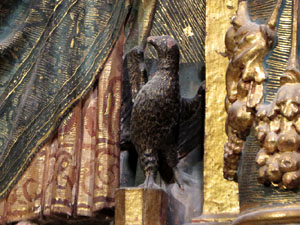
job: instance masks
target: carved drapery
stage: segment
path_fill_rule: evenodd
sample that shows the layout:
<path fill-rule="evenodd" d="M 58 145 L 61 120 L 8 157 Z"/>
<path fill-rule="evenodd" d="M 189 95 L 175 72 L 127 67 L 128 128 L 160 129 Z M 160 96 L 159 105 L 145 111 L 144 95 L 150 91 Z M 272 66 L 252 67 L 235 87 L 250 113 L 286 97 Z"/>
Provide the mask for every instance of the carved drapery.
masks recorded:
<path fill-rule="evenodd" d="M 103 208 L 110 208 L 114 206 L 114 191 L 119 185 L 119 118 L 121 103 L 121 81 L 122 59 L 124 40 L 123 34 L 115 46 L 102 71 L 99 75 L 98 85 L 93 88 L 85 99 L 81 100 L 77 106 L 68 115 L 63 121 L 54 137 L 45 144 L 35 157 L 22 177 L 6 198 L 0 200 L 0 223 L 4 223 L 22 220 L 36 220 L 61 215 L 61 219 L 70 216 L 74 218 L 81 216 L 93 216 Z M 93 220 L 98 220 L 96 215 Z"/>
<path fill-rule="evenodd" d="M 96 80 L 97 75 L 102 69 L 120 35 L 123 26 L 129 13 L 131 1 L 121 1 L 91 0 L 87 1 L 69 0 L 55 1 L 51 0 L 11 1 L 3 0 L 1 4 L 0 28 L 1 32 L 0 39 L 0 152 L 0 197 L 3 198 L 17 182 L 37 152 L 57 129 L 60 123 L 72 108 L 89 92 Z"/>

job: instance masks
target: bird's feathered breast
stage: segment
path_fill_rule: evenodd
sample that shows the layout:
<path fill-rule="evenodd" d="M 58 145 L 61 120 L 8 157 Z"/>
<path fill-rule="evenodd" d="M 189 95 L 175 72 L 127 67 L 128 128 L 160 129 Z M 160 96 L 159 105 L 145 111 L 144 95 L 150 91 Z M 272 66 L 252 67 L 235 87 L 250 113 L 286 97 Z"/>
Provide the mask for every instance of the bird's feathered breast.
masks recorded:
<path fill-rule="evenodd" d="M 146 83 L 139 92 L 135 100 L 131 117 L 131 137 L 134 144 L 139 146 L 144 145 L 153 148 L 162 148 L 173 143 L 175 143 L 178 137 L 178 126 L 179 116 L 180 98 L 178 76 L 178 74 L 171 74 L 167 71 L 157 71 L 153 76 L 151 80 Z"/>

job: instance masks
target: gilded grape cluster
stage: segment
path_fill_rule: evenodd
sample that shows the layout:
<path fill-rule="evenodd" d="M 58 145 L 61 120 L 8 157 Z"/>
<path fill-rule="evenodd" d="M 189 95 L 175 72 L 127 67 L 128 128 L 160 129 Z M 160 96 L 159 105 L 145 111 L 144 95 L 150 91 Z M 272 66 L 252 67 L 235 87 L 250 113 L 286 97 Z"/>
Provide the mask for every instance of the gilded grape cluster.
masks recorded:
<path fill-rule="evenodd" d="M 260 149 L 256 158 L 256 162 L 259 167 L 259 171 L 258 182 L 265 184 L 271 184 L 275 186 L 279 186 L 284 188 L 291 189 L 298 187 L 300 183 L 300 153 L 299 149 L 300 143 L 300 84 L 284 84 L 279 90 L 273 102 L 268 105 L 260 105 L 256 114 L 255 129 L 255 135 L 260 143 Z"/>

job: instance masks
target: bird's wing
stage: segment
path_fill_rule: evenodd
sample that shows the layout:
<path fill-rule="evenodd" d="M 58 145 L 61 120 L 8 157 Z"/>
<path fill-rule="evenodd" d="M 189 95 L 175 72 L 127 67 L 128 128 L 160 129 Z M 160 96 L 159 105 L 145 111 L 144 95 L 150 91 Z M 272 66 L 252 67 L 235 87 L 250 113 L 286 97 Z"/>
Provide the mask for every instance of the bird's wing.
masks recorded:
<path fill-rule="evenodd" d="M 147 81 L 147 74 L 146 67 L 144 61 L 144 53 L 141 47 L 137 46 L 129 51 L 125 56 L 123 61 L 122 78 L 122 96 L 121 119 L 121 149 L 127 149 L 132 148 L 132 144 L 130 140 L 130 118 L 134 100 L 140 90 Z"/>
<path fill-rule="evenodd" d="M 124 61 L 124 70 L 126 76 L 129 81 L 129 85 L 131 90 L 132 102 L 134 102 L 134 100 L 139 91 L 147 81 L 147 73 L 145 64 L 144 59 L 144 52 L 142 48 L 138 46 L 129 51 L 125 56 Z"/>
<path fill-rule="evenodd" d="M 202 81 L 195 97 L 190 99 L 184 98 L 181 99 L 180 121 L 178 145 L 177 149 L 179 158 L 182 158 L 198 146 L 201 146 L 199 141 L 203 140 L 204 131 L 205 99 L 205 81 Z"/>

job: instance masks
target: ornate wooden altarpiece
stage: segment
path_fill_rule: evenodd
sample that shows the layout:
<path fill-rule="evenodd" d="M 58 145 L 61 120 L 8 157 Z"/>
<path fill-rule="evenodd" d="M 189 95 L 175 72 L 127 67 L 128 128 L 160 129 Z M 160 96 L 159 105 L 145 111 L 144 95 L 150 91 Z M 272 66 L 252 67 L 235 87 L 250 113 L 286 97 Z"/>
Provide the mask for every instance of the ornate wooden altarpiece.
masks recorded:
<path fill-rule="evenodd" d="M 298 23 L 299 14 L 298 0 L 181 0 L 154 0 L 126 1 L 122 4 L 112 0 L 79 2 L 78 1 L 40 1 L 35 8 L 26 0 L 18 10 L 4 0 L 1 21 L 15 19 L 22 25 L 22 18 L 29 18 L 19 32 L 15 32 L 11 43 L 4 34 L 10 30 L 1 30 L 0 54 L 13 60 L 11 66 L 31 65 L 27 60 L 32 58 L 32 65 L 27 72 L 36 75 L 30 80 L 16 78 L 18 85 L 14 88 L 14 80 L 10 80 L 13 90 L 3 94 L 14 95 L 20 83 L 39 85 L 40 80 L 53 78 L 48 74 L 42 75 L 47 67 L 55 75 L 77 73 L 82 64 L 87 64 L 82 70 L 84 85 L 79 85 L 78 93 L 68 92 L 70 99 L 56 118 L 55 123 L 49 130 L 47 143 L 44 134 L 35 146 L 40 148 L 27 169 L 13 187 L 2 185 L 0 204 L 0 222 L 4 224 L 28 220 L 38 223 L 58 224 L 113 224 L 122 225 L 187 224 L 300 224 L 300 209 L 298 188 L 300 184 L 299 125 L 300 88 Z M 179 121 L 181 132 L 177 148 L 179 161 L 177 165 L 182 177 L 181 188 L 171 179 L 165 182 L 163 173 L 156 181 L 163 189 L 138 188 L 145 178 L 137 159 L 133 144 L 130 140 L 127 116 L 131 114 L 126 101 L 126 82 L 130 82 L 131 90 L 130 95 L 135 96 L 146 79 L 151 80 L 151 74 L 161 68 L 160 55 L 147 42 L 147 36 L 171 36 L 164 39 L 168 48 L 175 47 L 173 39 L 177 41 L 180 53 L 179 70 L 179 80 L 182 99 L 200 95 L 193 102 L 200 102 L 187 119 Z M 27 39 L 20 34 L 23 28 L 32 34 L 30 41 L 36 41 L 36 45 L 24 46 L 22 41 Z M 132 68 L 141 75 L 147 70 L 149 74 L 139 81 L 130 79 Z M 130 54 L 139 52 L 135 46 L 139 46 L 143 53 L 143 61 L 134 61 Z M 52 21 L 50 30 L 43 31 L 36 20 Z M 70 39 L 65 50 L 56 42 L 63 34 Z M 103 39 L 93 34 L 96 29 L 93 23 L 88 21 L 95 21 L 101 29 L 100 35 L 104 35 Z M 70 59 L 75 66 L 68 71 L 68 51 L 76 56 Z M 205 111 L 200 92 L 205 79 Z M 38 109 L 39 105 L 27 105 L 23 100 L 24 107 Z M 20 10 L 17 18 L 5 16 Z M 97 10 L 105 10 L 100 20 Z M 37 60 L 36 55 L 45 56 L 50 66 L 44 58 Z M 0 67 L 3 75 L 9 67 Z M 1 116 L 6 115 L 1 102 Z M 54 132 L 62 118 L 64 118 L 57 132 Z M 69 33 L 63 29 L 68 26 L 72 28 Z M 37 96 L 26 91 L 26 96 Z M 88 40 L 92 43 L 95 48 L 90 48 Z M 93 32 L 81 31 L 82 27 Z M 33 7 L 29 13 L 25 7 Z M 124 73 L 130 77 L 124 81 Z M 82 9 L 89 13 L 83 16 Z M 50 83 L 62 82 L 54 79 Z M 109 15 L 117 12 L 118 17 Z M 57 93 L 53 89 L 50 96 Z M 102 25 L 106 18 L 109 22 Z M 26 53 L 29 57 L 21 58 Z M 24 48 L 27 52 L 20 52 Z"/>

